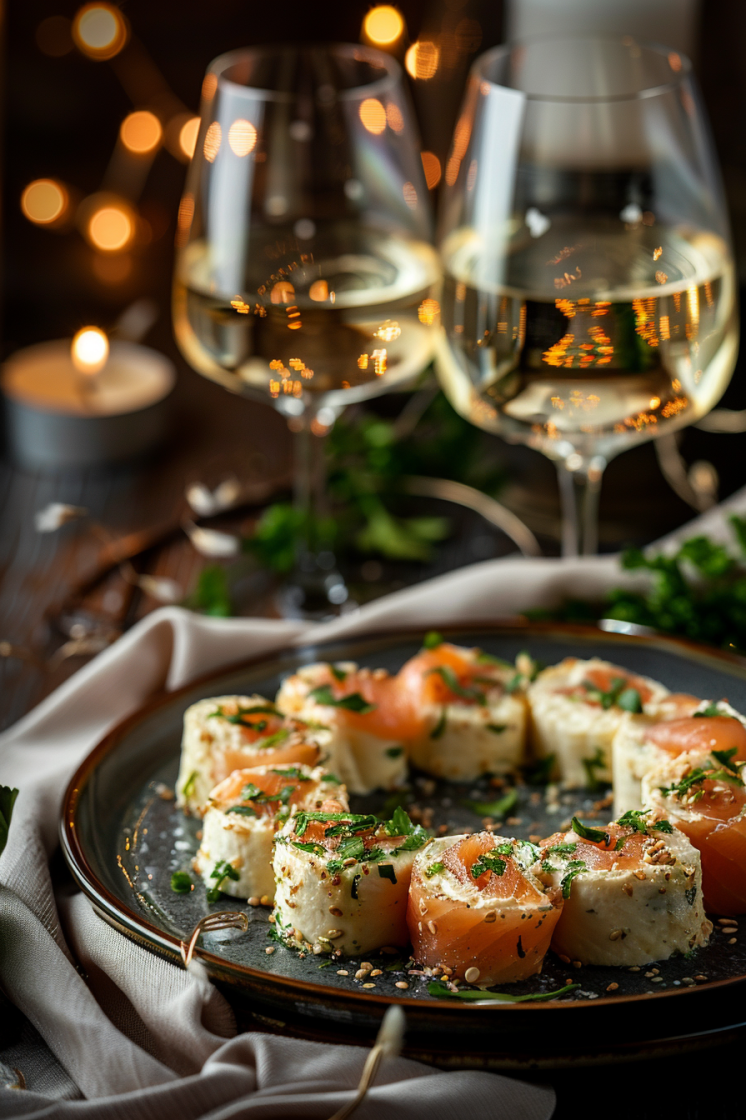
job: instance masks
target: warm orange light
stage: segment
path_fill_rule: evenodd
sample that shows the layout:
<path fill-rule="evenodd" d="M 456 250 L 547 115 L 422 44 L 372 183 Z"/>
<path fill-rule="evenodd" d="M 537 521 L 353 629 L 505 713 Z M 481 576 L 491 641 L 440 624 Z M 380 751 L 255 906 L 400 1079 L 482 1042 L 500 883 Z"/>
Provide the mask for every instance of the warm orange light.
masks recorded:
<path fill-rule="evenodd" d="M 216 121 L 213 121 L 208 128 L 205 137 L 203 148 L 205 158 L 210 162 L 214 161 L 219 151 L 222 139 L 222 132 L 220 124 Z"/>
<path fill-rule="evenodd" d="M 98 60 L 107 60 L 117 55 L 126 44 L 128 36 L 128 26 L 120 10 L 112 4 L 103 2 L 88 3 L 80 8 L 73 20 L 72 31 L 73 39 L 78 49 L 89 57 Z"/>
<path fill-rule="evenodd" d="M 117 252 L 127 248 L 133 239 L 135 231 L 134 215 L 123 204 L 109 203 L 100 206 L 94 210 L 87 222 L 86 232 L 89 242 L 97 249 L 107 252 Z"/>
<path fill-rule="evenodd" d="M 84 327 L 75 334 L 71 346 L 71 359 L 78 372 L 89 376 L 93 376 L 102 370 L 107 361 L 109 353 L 109 342 L 105 333 L 97 327 Z"/>
<path fill-rule="evenodd" d="M 120 128 L 120 138 L 124 146 L 130 151 L 136 154 L 146 154 L 155 150 L 162 140 L 163 132 L 159 119 L 151 112 L 143 110 L 130 113 L 124 120 Z"/>
<path fill-rule="evenodd" d="M 380 134 L 385 130 L 387 121 L 386 112 L 381 102 L 374 98 L 367 98 L 361 103 L 359 111 L 360 118 L 365 128 L 370 132 L 374 134 Z"/>
<path fill-rule="evenodd" d="M 194 154 L 200 126 L 200 118 L 195 116 L 186 121 L 182 126 L 179 132 L 179 146 L 184 155 L 190 160 Z"/>
<path fill-rule="evenodd" d="M 411 209 L 417 209 L 418 201 L 416 190 L 414 186 L 411 182 L 408 181 L 403 184 L 402 192 L 406 205 Z"/>
<path fill-rule="evenodd" d="M 21 195 L 21 209 L 25 216 L 32 222 L 39 225 L 52 225 L 61 219 L 65 214 L 69 205 L 69 196 L 64 186 L 59 182 L 49 179 L 39 179 L 28 184 Z"/>
<path fill-rule="evenodd" d="M 441 164 L 439 159 L 434 153 L 427 151 L 422 151 L 421 157 L 426 183 L 428 189 L 434 189 L 440 181 L 441 175 Z"/>
<path fill-rule="evenodd" d="M 202 89 L 202 97 L 207 101 L 211 101 L 217 89 L 217 76 L 212 73 L 208 73 L 203 80 Z"/>
<path fill-rule="evenodd" d="M 272 304 L 290 304 L 295 295 L 295 290 L 293 285 L 286 281 L 280 281 L 275 283 L 271 290 L 270 296 Z"/>
<path fill-rule="evenodd" d="M 430 298 L 426 298 L 420 305 L 418 309 L 418 317 L 419 321 L 426 325 L 431 325 L 436 322 L 440 315 L 440 306 L 437 300 Z"/>
<path fill-rule="evenodd" d="M 237 119 L 230 126 L 228 137 L 229 146 L 236 156 L 243 157 L 249 154 L 255 147 L 257 136 L 256 129 L 252 123 L 244 119 Z"/>
<path fill-rule="evenodd" d="M 329 297 L 329 290 L 327 280 L 320 279 L 313 282 L 309 289 L 309 297 L 314 301 L 321 302 L 326 301 Z"/>
<path fill-rule="evenodd" d="M 404 128 L 404 119 L 400 109 L 395 103 L 391 102 L 386 106 L 386 116 L 389 126 L 396 132 L 401 132 Z"/>
<path fill-rule="evenodd" d="M 404 20 L 397 9 L 389 5 L 382 5 L 372 8 L 367 14 L 363 22 L 363 35 L 372 43 L 379 46 L 392 46 L 401 36 L 404 29 Z"/>
<path fill-rule="evenodd" d="M 416 41 L 407 51 L 405 57 L 405 66 L 411 77 L 420 80 L 428 80 L 435 76 L 438 69 L 440 58 L 440 49 L 433 41 Z"/>

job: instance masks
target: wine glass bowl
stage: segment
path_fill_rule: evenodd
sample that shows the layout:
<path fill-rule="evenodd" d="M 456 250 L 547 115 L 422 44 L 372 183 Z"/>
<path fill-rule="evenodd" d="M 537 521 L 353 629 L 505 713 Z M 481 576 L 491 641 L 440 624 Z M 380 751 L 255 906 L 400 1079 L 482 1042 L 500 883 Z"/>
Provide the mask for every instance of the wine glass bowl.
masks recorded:
<path fill-rule="evenodd" d="M 293 593 L 285 603 L 286 613 L 323 614 L 346 600 L 344 583 L 313 533 L 324 505 L 323 438 L 344 405 L 409 385 L 431 360 L 438 317 L 440 265 L 432 245 L 429 204 L 415 125 L 397 61 L 379 51 L 351 45 L 276 46 L 236 51 L 212 62 L 204 81 L 200 129 L 179 213 L 173 301 L 176 338 L 192 367 L 230 389 L 272 405 L 288 417 L 296 434 L 295 501 L 306 528 Z"/>
<path fill-rule="evenodd" d="M 477 425 L 539 450 L 557 462 L 563 506 L 563 552 L 595 552 L 597 495 L 608 459 L 629 447 L 698 420 L 715 405 L 732 375 L 738 342 L 735 277 L 725 205 L 705 119 L 687 59 L 675 52 L 622 39 L 591 37 L 533 39 L 490 51 L 474 64 L 447 168 L 440 237 L 444 269 L 443 336 L 437 359 L 440 380 L 456 409 Z"/>

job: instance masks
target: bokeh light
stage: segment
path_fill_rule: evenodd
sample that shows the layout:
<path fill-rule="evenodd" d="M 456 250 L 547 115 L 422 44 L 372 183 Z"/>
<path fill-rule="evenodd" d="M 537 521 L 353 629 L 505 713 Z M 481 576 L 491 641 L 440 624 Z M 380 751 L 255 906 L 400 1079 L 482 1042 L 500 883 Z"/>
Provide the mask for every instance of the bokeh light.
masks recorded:
<path fill-rule="evenodd" d="M 33 181 L 26 186 L 21 197 L 21 209 L 27 219 L 35 224 L 49 226 L 58 223 L 65 217 L 69 207 L 69 195 L 63 184 L 57 181 L 49 179 L 39 179 Z"/>
<path fill-rule="evenodd" d="M 160 122 L 154 113 L 145 110 L 131 112 L 124 120 L 120 128 L 120 137 L 123 144 L 128 150 L 136 154 L 146 154 L 155 150 L 162 140 L 163 132 Z"/>
<path fill-rule="evenodd" d="M 93 247 L 103 252 L 115 253 L 123 250 L 129 246 L 133 240 L 136 230 L 136 222 L 134 214 L 126 203 L 118 201 L 107 201 L 96 206 L 90 213 L 85 224 L 84 233 Z"/>
<path fill-rule="evenodd" d="M 196 146 L 200 124 L 200 117 L 194 116 L 187 120 L 181 127 L 179 133 L 179 147 L 183 154 L 189 159 L 193 157 Z"/>
<path fill-rule="evenodd" d="M 213 73 L 208 73 L 205 77 L 202 84 L 202 96 L 204 100 L 211 101 L 217 89 L 217 76 Z"/>
<path fill-rule="evenodd" d="M 72 30 L 73 40 L 80 51 L 94 60 L 107 60 L 116 56 L 126 44 L 128 36 L 128 26 L 120 10 L 112 4 L 101 2 L 88 3 L 80 8 L 73 20 Z"/>
<path fill-rule="evenodd" d="M 409 209 L 415 210 L 418 205 L 418 199 L 416 190 L 414 186 L 411 182 L 407 181 L 403 185 L 402 191 L 404 200 Z"/>
<path fill-rule="evenodd" d="M 441 163 L 437 155 L 429 151 L 422 151 L 421 157 L 426 183 L 428 189 L 434 189 L 439 183 L 442 174 Z"/>
<path fill-rule="evenodd" d="M 374 134 L 380 134 L 385 130 L 387 121 L 386 112 L 381 102 L 374 98 L 367 98 L 361 103 L 359 111 L 360 118 L 365 128 L 370 132 Z"/>
<path fill-rule="evenodd" d="M 95 375 L 105 366 L 109 353 L 109 342 L 105 333 L 97 327 L 88 326 L 80 329 L 74 336 L 71 346 L 71 359 L 78 372 L 88 375 Z"/>
<path fill-rule="evenodd" d="M 222 132 L 220 124 L 216 121 L 213 121 L 208 128 L 205 137 L 203 148 L 204 154 L 207 161 L 212 163 L 215 159 L 220 149 L 222 138 Z"/>
<path fill-rule="evenodd" d="M 404 128 L 404 118 L 399 106 L 390 101 L 386 108 L 386 114 L 387 122 L 394 132 L 401 132 Z"/>
<path fill-rule="evenodd" d="M 380 5 L 371 9 L 367 14 L 363 22 L 363 35 L 372 43 L 378 46 L 390 46 L 398 41 L 404 30 L 404 20 L 397 9 L 389 5 Z"/>
<path fill-rule="evenodd" d="M 239 157 L 243 157 L 249 154 L 255 147 L 257 136 L 256 129 L 252 123 L 245 119 L 237 119 L 231 124 L 228 135 L 228 140 L 231 150 Z"/>
<path fill-rule="evenodd" d="M 407 51 L 405 57 L 405 66 L 411 77 L 420 80 L 429 80 L 437 74 L 440 58 L 440 49 L 434 42 L 425 40 L 415 42 Z"/>

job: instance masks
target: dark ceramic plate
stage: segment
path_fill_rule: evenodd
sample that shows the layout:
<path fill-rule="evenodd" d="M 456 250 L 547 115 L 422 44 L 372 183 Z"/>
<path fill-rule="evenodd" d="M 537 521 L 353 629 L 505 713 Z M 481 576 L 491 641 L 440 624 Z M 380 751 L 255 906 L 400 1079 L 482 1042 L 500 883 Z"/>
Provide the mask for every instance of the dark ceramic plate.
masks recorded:
<path fill-rule="evenodd" d="M 304 958 L 269 939 L 268 910 L 248 908 L 225 895 L 210 909 L 201 885 L 186 897 L 170 891 L 171 872 L 189 868 L 197 843 L 198 822 L 185 818 L 162 793 L 173 788 L 177 772 L 182 718 L 185 708 L 204 696 L 246 692 L 274 696 L 282 678 L 310 660 L 349 660 L 394 671 L 420 647 L 420 631 L 332 642 L 242 664 L 158 699 L 114 729 L 85 760 L 69 786 L 63 808 L 62 843 L 71 871 L 102 917 L 134 941 L 170 959 L 180 961 L 180 944 L 209 910 L 248 909 L 249 932 L 222 931 L 203 937 L 200 956 L 213 978 L 226 992 L 243 1020 L 306 1036 L 351 1041 L 370 1041 L 389 1002 L 401 1002 L 408 1016 L 408 1052 L 448 1065 L 522 1066 L 666 1052 L 724 1037 L 746 1025 L 746 939 L 716 930 L 710 945 L 689 959 L 680 957 L 648 969 L 570 968 L 549 952 L 541 975 L 507 989 L 514 994 L 554 991 L 570 980 L 581 987 L 553 1002 L 476 1004 L 430 997 L 426 979 L 408 974 L 405 958 L 366 956 L 382 973 L 367 990 L 354 978 L 356 959 L 332 964 L 311 955 Z M 524 647 L 548 665 L 566 656 L 599 656 L 665 683 L 670 689 L 713 698 L 727 697 L 738 709 L 746 709 L 746 661 L 665 637 L 611 634 L 584 627 L 517 623 L 447 630 L 449 637 L 510 660 Z M 506 832 L 522 837 L 553 832 L 576 811 L 587 821 L 607 821 L 610 810 L 597 805 L 606 790 L 564 792 L 560 811 L 549 812 L 541 788 L 523 784 Z M 495 799 L 487 778 L 465 786 L 413 776 L 406 802 L 431 811 L 432 826 L 446 825 L 449 831 L 480 827 L 480 817 L 463 804 L 464 798 Z M 391 811 L 385 794 L 353 799 L 356 811 Z"/>

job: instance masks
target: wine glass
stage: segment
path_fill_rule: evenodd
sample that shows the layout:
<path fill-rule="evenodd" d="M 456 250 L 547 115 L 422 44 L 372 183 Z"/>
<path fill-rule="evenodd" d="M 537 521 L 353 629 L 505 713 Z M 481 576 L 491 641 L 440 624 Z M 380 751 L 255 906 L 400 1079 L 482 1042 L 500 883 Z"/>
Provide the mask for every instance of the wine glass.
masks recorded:
<path fill-rule="evenodd" d="M 563 555 L 593 554 L 597 548 L 598 497 L 603 471 L 611 457 L 633 445 L 695 422 L 714 406 L 731 378 L 738 346 L 735 276 L 727 216 L 707 124 L 688 60 L 677 52 L 623 38 L 555 36 L 530 39 L 486 52 L 472 69 L 447 168 L 439 239 L 444 271 L 443 332 L 437 358 L 438 375 L 454 407 L 474 424 L 541 451 L 556 462 L 560 480 Z"/>
<path fill-rule="evenodd" d="M 303 537 L 293 578 L 280 597 L 284 614 L 318 617 L 345 607 L 349 594 L 322 532 L 325 482 L 323 439 L 344 406 L 410 384 L 431 360 L 438 321 L 440 265 L 431 240 L 429 205 L 416 130 L 398 62 L 382 52 L 357 45 L 268 46 L 229 53 L 210 64 L 204 81 L 199 133 L 179 211 L 173 305 L 176 337 L 183 354 L 195 369 L 231 390 L 273 405 L 286 417 L 294 434 L 294 500 Z"/>

